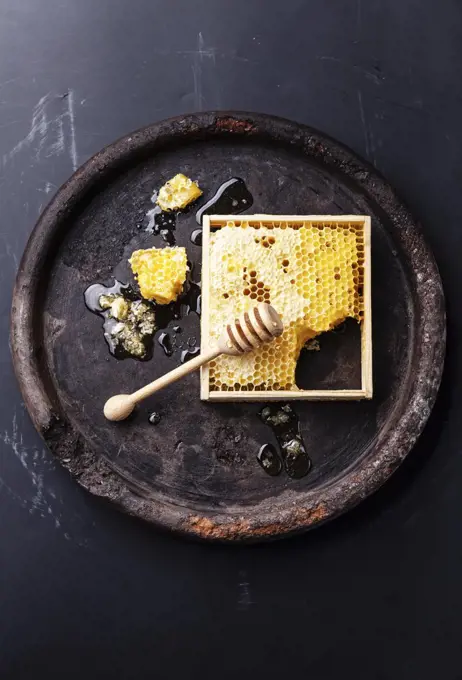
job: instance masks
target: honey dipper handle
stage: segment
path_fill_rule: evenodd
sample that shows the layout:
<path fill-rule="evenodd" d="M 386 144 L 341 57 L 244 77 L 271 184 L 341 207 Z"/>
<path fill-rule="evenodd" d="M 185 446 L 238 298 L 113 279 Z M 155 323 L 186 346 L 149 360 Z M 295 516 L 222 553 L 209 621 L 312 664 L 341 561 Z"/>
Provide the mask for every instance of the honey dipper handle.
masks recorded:
<path fill-rule="evenodd" d="M 149 384 L 141 388 L 130 395 L 133 405 L 150 396 L 161 389 L 180 379 L 186 375 L 193 372 L 222 353 L 219 348 L 214 348 L 192 359 Z"/>

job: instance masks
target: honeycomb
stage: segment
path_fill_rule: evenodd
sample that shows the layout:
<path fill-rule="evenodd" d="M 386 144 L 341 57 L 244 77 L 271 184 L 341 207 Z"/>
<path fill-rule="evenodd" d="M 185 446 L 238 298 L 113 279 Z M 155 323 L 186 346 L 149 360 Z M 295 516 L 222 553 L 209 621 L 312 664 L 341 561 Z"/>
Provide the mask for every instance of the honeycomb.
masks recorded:
<path fill-rule="evenodd" d="M 166 183 L 158 192 L 157 203 L 163 211 L 178 210 L 184 208 L 190 203 L 196 200 L 202 195 L 202 191 L 197 184 L 183 174 L 179 173 Z"/>
<path fill-rule="evenodd" d="M 167 304 L 176 300 L 183 288 L 187 271 L 187 257 L 185 247 L 166 247 L 133 251 L 129 263 L 136 278 L 142 295 L 145 299 L 154 301 L 159 304 Z"/>
<path fill-rule="evenodd" d="M 279 338 L 251 353 L 237 357 L 222 355 L 209 364 L 209 391 L 296 390 L 295 371 L 298 358 L 304 344 L 321 333 L 332 329 L 349 317 L 361 322 L 363 317 L 364 247 L 363 223 L 271 222 L 251 222 L 234 220 L 210 234 L 209 262 L 210 276 L 209 332 L 211 342 L 217 340 L 226 322 L 262 301 L 271 303 L 282 317 L 286 329 Z"/>

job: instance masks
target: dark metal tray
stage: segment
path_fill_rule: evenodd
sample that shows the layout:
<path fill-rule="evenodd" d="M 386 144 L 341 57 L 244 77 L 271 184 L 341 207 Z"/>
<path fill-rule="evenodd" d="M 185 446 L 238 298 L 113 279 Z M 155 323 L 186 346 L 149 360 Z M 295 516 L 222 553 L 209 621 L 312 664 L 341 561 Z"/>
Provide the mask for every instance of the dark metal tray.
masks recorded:
<path fill-rule="evenodd" d="M 433 257 L 411 215 L 379 174 L 342 145 L 308 127 L 268 116 L 244 113 L 205 113 L 164 121 L 125 137 L 90 159 L 59 191 L 33 230 L 19 269 L 12 308 L 12 349 L 16 373 L 30 416 L 51 450 L 85 488 L 116 503 L 121 509 L 146 520 L 186 534 L 217 540 L 266 539 L 308 529 L 351 508 L 383 483 L 407 455 L 422 430 L 433 405 L 441 378 L 445 347 L 445 313 L 442 286 Z M 302 480 L 267 476 L 256 462 L 256 452 L 273 437 L 257 415 L 261 404 L 208 404 L 199 400 L 199 375 L 193 375 L 151 398 L 129 421 L 115 425 L 104 420 L 101 407 L 108 395 L 132 391 L 178 364 L 178 354 L 166 358 L 158 344 L 151 362 L 118 361 L 108 355 L 101 329 L 101 320 L 86 310 L 82 293 L 91 282 L 110 282 L 115 267 L 133 246 L 155 245 L 160 238 L 146 234 L 137 227 L 145 219 L 153 189 L 180 171 L 198 180 L 208 199 L 220 183 L 233 176 L 243 176 L 254 198 L 253 213 L 292 214 L 369 214 L 372 218 L 372 256 L 374 399 L 369 402 L 302 402 L 294 405 L 313 464 L 312 471 Z M 300 373 L 315 376 L 319 385 L 331 386 L 353 377 L 358 368 L 341 359 L 337 343 L 330 338 L 325 345 L 331 368 L 316 357 L 305 357 Z M 197 226 L 192 211 L 180 216 L 176 229 L 177 244 L 186 246 L 197 278 L 200 274 L 201 249 L 190 242 L 190 234 Z M 182 320 L 188 332 L 199 335 L 199 318 L 193 313 Z M 162 412 L 162 421 L 155 427 L 149 424 L 147 414 L 154 409 Z"/>

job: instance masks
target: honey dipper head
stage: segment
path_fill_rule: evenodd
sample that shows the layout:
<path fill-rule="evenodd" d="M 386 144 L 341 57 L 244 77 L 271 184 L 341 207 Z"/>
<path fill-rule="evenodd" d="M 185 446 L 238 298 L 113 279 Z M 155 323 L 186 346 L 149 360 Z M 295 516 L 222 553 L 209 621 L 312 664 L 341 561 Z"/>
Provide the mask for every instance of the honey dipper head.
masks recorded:
<path fill-rule="evenodd" d="M 283 324 L 279 315 L 273 307 L 266 303 L 260 303 L 254 308 L 242 314 L 232 323 L 228 324 L 224 332 L 219 341 L 218 346 L 223 353 L 236 355 L 251 351 L 281 335 L 283 331 Z"/>

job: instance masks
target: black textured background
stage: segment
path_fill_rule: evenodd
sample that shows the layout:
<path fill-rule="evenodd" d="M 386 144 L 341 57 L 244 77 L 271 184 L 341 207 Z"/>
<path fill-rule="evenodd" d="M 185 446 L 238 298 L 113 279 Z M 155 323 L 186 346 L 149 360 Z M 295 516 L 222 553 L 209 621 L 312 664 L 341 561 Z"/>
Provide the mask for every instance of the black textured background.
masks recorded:
<path fill-rule="evenodd" d="M 308 674 L 316 680 L 354 677 L 360 680 L 456 679 L 462 676 L 461 503 L 460 411 L 456 394 L 461 382 L 459 292 L 462 83 L 462 8 L 458 0 L 400 0 L 288 0 L 283 3 L 259 0 L 174 0 L 4 0 L 0 5 L 0 404 L 0 674 L 2 678 L 31 678 L 38 673 L 51 678 L 197 678 L 297 677 Z M 39 212 L 73 169 L 109 141 L 151 121 L 194 110 L 218 108 L 262 111 L 292 118 L 323 129 L 369 159 L 391 181 L 420 219 L 441 268 L 450 317 L 447 368 L 438 405 L 420 444 L 389 484 L 350 515 L 304 537 L 272 545 L 236 548 L 189 543 L 158 532 L 119 514 L 84 492 L 54 462 L 31 427 L 14 382 L 7 343 L 10 297 L 18 259 Z"/>

